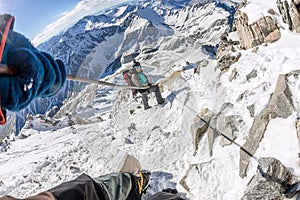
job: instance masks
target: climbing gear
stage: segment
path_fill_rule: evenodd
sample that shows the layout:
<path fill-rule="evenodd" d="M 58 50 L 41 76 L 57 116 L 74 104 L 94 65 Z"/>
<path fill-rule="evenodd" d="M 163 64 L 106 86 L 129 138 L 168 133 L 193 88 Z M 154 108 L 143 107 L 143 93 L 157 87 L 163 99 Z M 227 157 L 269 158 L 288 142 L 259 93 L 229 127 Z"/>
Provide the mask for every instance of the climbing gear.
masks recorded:
<path fill-rule="evenodd" d="M 145 194 L 149 186 L 149 184 L 151 172 L 146 170 L 142 170 L 138 172 L 138 191 L 139 195 Z"/>
<path fill-rule="evenodd" d="M 142 187 L 144 182 L 143 177 L 143 175 L 141 171 L 139 174 L 138 185 L 138 189 L 140 196 L 142 194 L 143 188 Z"/>
<path fill-rule="evenodd" d="M 125 70 L 122 72 L 123 78 L 129 86 L 132 86 L 132 83 L 131 85 L 132 81 L 131 82 L 132 75 L 132 71 L 130 70 Z"/>
<path fill-rule="evenodd" d="M 1 95 L 0 97 L 0 125 L 4 125 L 6 122 L 6 110 L 2 109 L 1 102 Z"/>
<path fill-rule="evenodd" d="M 123 78 L 126 82 L 128 86 L 135 86 L 135 85 L 132 81 L 132 75 L 133 71 L 131 70 L 127 70 L 129 69 L 125 70 L 122 72 Z M 132 96 L 135 97 L 138 91 L 136 90 L 138 89 L 131 89 L 132 93 Z"/>
<path fill-rule="evenodd" d="M 2 36 L 0 47 L 0 63 L 2 62 L 2 58 L 8 34 L 8 33 L 15 18 L 14 16 L 10 16 L 10 17 L 7 22 L 4 30 Z M 1 101 L 1 95 L 0 98 L 0 125 L 4 125 L 6 122 L 6 112 L 3 108 L 2 110 Z M 12 73 L 12 72 L 8 67 L 6 73 L 6 74 L 11 75 Z M 0 71 L 1 73 L 1 69 Z M 1 65 L 2 67 L 2 64 Z"/>

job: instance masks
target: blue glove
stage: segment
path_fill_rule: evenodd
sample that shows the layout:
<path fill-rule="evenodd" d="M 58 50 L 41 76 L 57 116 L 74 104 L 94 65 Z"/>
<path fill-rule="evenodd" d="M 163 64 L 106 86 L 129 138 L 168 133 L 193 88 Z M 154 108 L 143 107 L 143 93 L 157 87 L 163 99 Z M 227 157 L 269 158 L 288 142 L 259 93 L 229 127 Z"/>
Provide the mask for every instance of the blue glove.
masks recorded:
<path fill-rule="evenodd" d="M 12 70 L 17 72 L 17 74 L 13 76 L 8 77 L 4 77 L 0 79 L 0 88 L 4 88 L 0 93 L 2 100 L 1 104 L 3 108 L 13 111 L 17 111 L 22 109 L 29 105 L 31 101 L 38 97 L 47 97 L 52 96 L 57 93 L 66 81 L 66 70 L 64 64 L 59 60 L 54 60 L 53 57 L 46 53 L 40 52 L 35 49 L 21 48 L 17 49 L 9 52 L 7 56 L 7 64 Z"/>

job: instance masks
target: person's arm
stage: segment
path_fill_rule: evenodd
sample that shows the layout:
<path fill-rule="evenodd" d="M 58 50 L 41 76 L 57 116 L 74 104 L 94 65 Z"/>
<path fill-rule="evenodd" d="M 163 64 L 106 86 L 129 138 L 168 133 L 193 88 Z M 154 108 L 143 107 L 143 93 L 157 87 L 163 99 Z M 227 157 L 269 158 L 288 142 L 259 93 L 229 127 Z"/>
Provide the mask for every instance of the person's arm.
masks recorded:
<path fill-rule="evenodd" d="M 3 55 L 3 63 L 8 65 L 16 74 L 9 76 L 0 76 L 0 88 L 1 104 L 2 108 L 13 111 L 17 111 L 22 109 L 29 105 L 31 101 L 38 97 L 47 97 L 52 96 L 57 93 L 60 88 L 62 87 L 66 80 L 66 70 L 62 61 L 56 60 L 49 54 L 39 51 L 33 47 L 27 38 L 13 31 L 10 31 Z"/>

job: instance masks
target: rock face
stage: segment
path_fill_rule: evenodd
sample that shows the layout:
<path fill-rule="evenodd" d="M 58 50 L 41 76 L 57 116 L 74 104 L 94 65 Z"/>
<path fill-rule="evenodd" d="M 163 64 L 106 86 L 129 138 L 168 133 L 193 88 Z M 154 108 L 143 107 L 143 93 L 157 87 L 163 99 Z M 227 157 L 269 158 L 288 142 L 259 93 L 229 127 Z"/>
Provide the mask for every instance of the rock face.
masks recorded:
<path fill-rule="evenodd" d="M 201 139 L 208 129 L 210 122 L 214 114 L 213 112 L 206 108 L 207 109 L 203 109 L 199 115 L 199 116 L 197 115 L 193 123 L 190 128 L 193 140 L 193 144 L 194 154 L 197 152 L 198 148 L 198 144 Z"/>
<path fill-rule="evenodd" d="M 259 158 L 259 166 L 261 170 L 257 169 L 257 174 L 253 177 L 248 185 L 248 187 L 245 192 L 244 196 L 242 198 L 243 200 L 258 199 L 267 200 L 271 199 L 275 199 L 279 200 L 281 199 L 285 199 L 282 194 L 288 189 L 285 184 L 293 185 L 297 181 L 297 177 L 290 172 L 280 161 L 274 158 Z"/>
<path fill-rule="evenodd" d="M 267 107 L 255 118 L 252 126 L 249 132 L 249 135 L 246 142 L 244 143 L 243 148 L 247 150 L 250 154 L 254 155 L 257 148 L 258 148 L 259 144 L 263 137 L 267 127 L 271 119 L 273 119 L 277 117 L 286 118 L 291 115 L 294 109 L 293 104 L 291 97 L 292 96 L 289 88 L 287 84 L 285 75 L 280 75 L 277 81 L 277 84 L 274 92 L 269 102 Z M 250 160 L 250 158 L 244 151 L 240 150 L 240 177 L 246 177 L 247 170 Z"/>
<path fill-rule="evenodd" d="M 300 17 L 299 8 L 300 4 L 299 0 L 292 0 L 289 5 L 288 2 L 286 0 L 282 1 L 283 0 L 277 0 L 277 6 L 282 16 L 283 21 L 288 24 L 290 30 L 299 33 L 300 31 Z"/>
<path fill-rule="evenodd" d="M 207 136 L 208 152 L 211 157 L 213 154 L 213 148 L 215 140 L 218 136 L 222 135 L 221 139 L 219 144 L 223 147 L 232 144 L 236 137 L 234 133 L 238 131 L 236 121 L 238 121 L 239 116 L 228 115 L 230 116 L 225 116 L 220 114 L 216 114 L 209 110 L 210 109 L 205 108 L 195 117 L 194 122 L 191 126 L 191 132 L 193 140 L 193 145 L 194 155 L 196 154 L 199 148 L 200 142 L 201 140 L 205 140 L 203 136 Z"/>
<path fill-rule="evenodd" d="M 273 42 L 277 41 L 281 36 L 278 24 L 269 16 L 263 17 L 251 24 L 249 24 L 248 19 L 248 17 L 246 13 L 241 13 L 238 19 L 236 19 L 235 23 L 240 43 L 241 48 L 247 49 L 260 45 L 264 43 Z"/>
<path fill-rule="evenodd" d="M 216 68 L 220 70 L 221 70 L 222 73 L 227 71 L 231 65 L 238 61 L 241 56 L 241 55 L 238 51 L 237 45 L 238 47 L 239 43 L 238 41 L 231 41 L 233 40 L 226 38 L 229 36 L 226 34 L 224 34 L 220 39 L 219 47 L 216 53 L 216 54 L 215 58 L 219 60 L 218 61 Z"/>

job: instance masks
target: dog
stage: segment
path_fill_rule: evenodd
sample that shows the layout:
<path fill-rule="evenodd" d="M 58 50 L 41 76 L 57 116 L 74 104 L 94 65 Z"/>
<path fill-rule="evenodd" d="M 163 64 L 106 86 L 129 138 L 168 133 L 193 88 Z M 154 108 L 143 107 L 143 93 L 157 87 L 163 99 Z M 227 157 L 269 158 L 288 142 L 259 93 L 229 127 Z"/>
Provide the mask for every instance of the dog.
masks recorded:
<path fill-rule="evenodd" d="M 181 80 L 185 80 L 182 76 L 182 74 L 180 74 L 186 70 L 182 69 L 181 70 L 177 70 L 172 72 L 171 75 L 159 81 L 158 84 L 159 87 L 161 92 L 165 91 L 164 90 L 164 88 L 166 85 L 169 91 L 172 90 L 173 86 L 173 83 L 178 80 L 183 79 Z"/>

